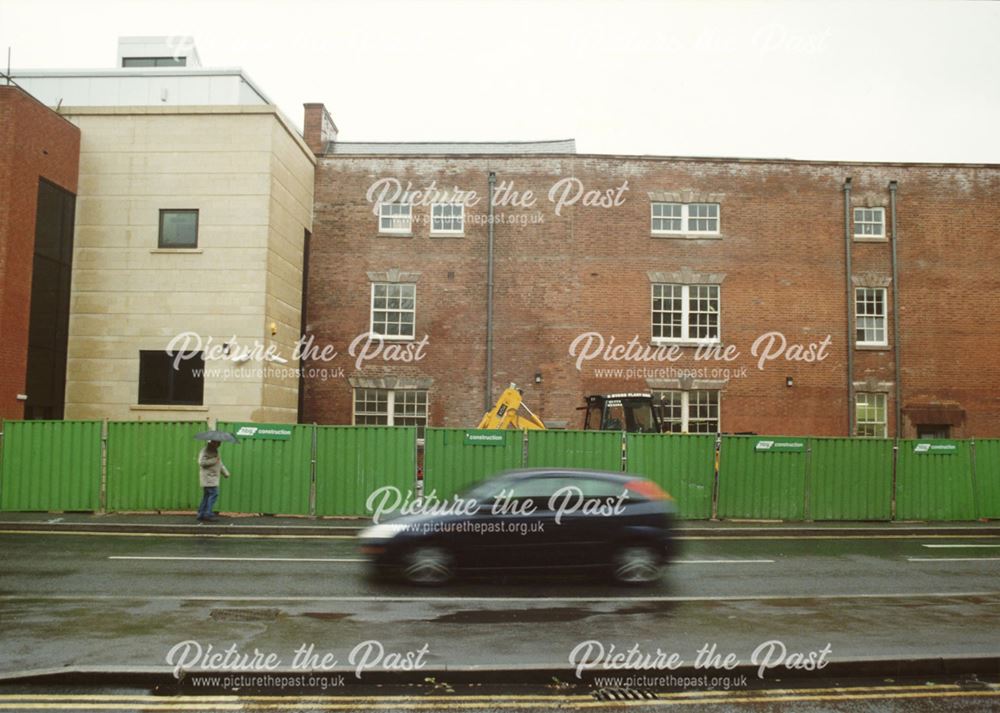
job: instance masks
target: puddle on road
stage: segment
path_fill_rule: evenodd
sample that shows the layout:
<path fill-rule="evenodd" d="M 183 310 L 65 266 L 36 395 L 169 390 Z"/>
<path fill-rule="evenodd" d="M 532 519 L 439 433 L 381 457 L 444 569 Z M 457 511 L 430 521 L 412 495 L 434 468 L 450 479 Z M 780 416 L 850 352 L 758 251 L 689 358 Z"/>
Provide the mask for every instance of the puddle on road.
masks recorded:
<path fill-rule="evenodd" d="M 322 620 L 331 620 L 329 621 L 341 620 L 349 618 L 351 614 L 344 612 L 304 612 L 298 616 L 302 616 Z"/>
<path fill-rule="evenodd" d="M 671 606 L 660 603 L 643 603 L 624 607 L 617 606 L 612 609 L 587 607 L 553 607 L 531 608 L 521 610 L 503 609 L 464 609 L 437 615 L 432 621 L 439 623 L 479 624 L 510 623 L 549 623 L 572 622 L 595 617 L 612 616 L 644 615 L 657 614 L 671 616 Z"/>
<path fill-rule="evenodd" d="M 233 608 L 217 609 L 219 608 L 210 610 L 209 615 L 212 619 L 224 621 L 273 621 L 277 619 L 281 613 L 280 609 L 274 608 L 257 608 L 247 609 Z"/>
<path fill-rule="evenodd" d="M 573 607 L 561 607 L 559 608 L 535 608 L 523 610 L 460 610 L 436 616 L 432 621 L 439 623 L 475 624 L 508 623 L 532 623 L 577 621 L 602 613 Z"/>

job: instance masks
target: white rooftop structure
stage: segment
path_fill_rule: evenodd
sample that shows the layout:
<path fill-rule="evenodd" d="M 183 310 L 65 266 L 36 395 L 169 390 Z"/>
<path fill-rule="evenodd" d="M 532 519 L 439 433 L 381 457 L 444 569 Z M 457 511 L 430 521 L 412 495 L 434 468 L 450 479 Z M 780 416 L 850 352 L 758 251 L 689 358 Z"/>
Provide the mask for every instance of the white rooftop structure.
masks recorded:
<path fill-rule="evenodd" d="M 46 105 L 63 107 L 263 105 L 273 104 L 270 100 L 240 68 L 203 69 L 192 38 L 184 36 L 118 38 L 117 67 L 108 69 L 66 70 L 11 70 L 11 76 L 15 82 Z"/>

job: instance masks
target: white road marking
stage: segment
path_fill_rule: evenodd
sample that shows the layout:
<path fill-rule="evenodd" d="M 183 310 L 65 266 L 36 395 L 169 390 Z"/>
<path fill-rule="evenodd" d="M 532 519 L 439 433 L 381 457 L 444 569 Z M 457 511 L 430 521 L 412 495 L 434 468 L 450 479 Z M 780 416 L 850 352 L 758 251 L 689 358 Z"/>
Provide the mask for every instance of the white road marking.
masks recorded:
<path fill-rule="evenodd" d="M 907 560 L 911 562 L 979 562 L 1000 561 L 1000 557 L 978 557 L 956 558 L 939 558 L 931 557 L 927 558 L 913 557 L 908 557 Z"/>
<path fill-rule="evenodd" d="M 294 558 L 272 557 L 204 557 L 170 556 L 109 556 L 108 560 L 145 560 L 168 561 L 222 561 L 245 562 L 310 562 L 355 563 L 368 561 L 362 558 Z"/>
<path fill-rule="evenodd" d="M 591 597 L 553 597 L 549 596 L 529 597 L 443 596 L 301 596 L 175 595 L 149 595 L 71 594 L 53 595 L 44 593 L 32 594 L 0 595 L 0 601 L 191 601 L 218 602 L 300 602 L 421 603 L 532 603 L 569 602 L 573 603 L 664 602 L 809 600 L 830 600 L 936 598 L 1000 597 L 1000 591 L 959 591 L 955 592 L 943 592 L 830 594 L 762 595 Z"/>
<path fill-rule="evenodd" d="M 108 560 L 197 561 L 266 562 L 299 562 L 354 563 L 368 562 L 362 558 L 295 558 L 273 557 L 200 557 L 178 556 L 109 556 Z M 760 564 L 775 563 L 775 560 L 767 559 L 720 559 L 718 560 L 677 560 L 674 564 Z"/>
<path fill-rule="evenodd" d="M 923 544 L 922 546 L 926 548 L 1000 548 L 1000 544 Z"/>
<path fill-rule="evenodd" d="M 775 560 L 767 559 L 714 559 L 712 560 L 675 560 L 672 564 L 758 564 L 775 563 Z"/>

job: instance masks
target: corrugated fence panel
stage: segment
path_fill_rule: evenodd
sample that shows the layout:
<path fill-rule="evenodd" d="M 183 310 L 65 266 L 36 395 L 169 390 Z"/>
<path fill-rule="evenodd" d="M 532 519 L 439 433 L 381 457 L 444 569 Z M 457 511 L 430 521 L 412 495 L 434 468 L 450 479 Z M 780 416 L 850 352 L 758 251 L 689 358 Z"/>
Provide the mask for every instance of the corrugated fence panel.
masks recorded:
<path fill-rule="evenodd" d="M 401 498 L 413 493 L 416 464 L 416 429 L 411 427 L 355 426 L 333 427 L 317 427 L 316 515 L 362 516 L 371 514 L 366 509 L 367 500 L 375 491 L 384 486 L 395 488 Z"/>
<path fill-rule="evenodd" d="M 165 510 L 196 509 L 201 497 L 199 479 L 198 452 L 206 443 L 194 440 L 194 434 L 207 429 L 207 422 L 109 422 L 108 427 L 107 484 L 107 507 L 109 511 L 132 510 Z M 223 446 L 225 463 L 229 460 L 229 446 Z"/>
<path fill-rule="evenodd" d="M 896 476 L 896 518 L 900 520 L 914 519 L 931 520 L 966 520 L 975 518 L 975 510 L 969 442 L 920 439 L 922 440 L 900 440 Z M 928 444 L 932 446 L 947 446 L 954 443 L 954 448 L 949 452 L 922 452 L 917 449 L 918 444 Z"/>
<path fill-rule="evenodd" d="M 1000 440 L 984 440 L 975 442 L 975 488 L 977 516 L 981 518 L 1000 519 Z"/>
<path fill-rule="evenodd" d="M 889 520 L 891 516 L 893 442 L 889 440 L 853 438 L 811 438 L 810 465 L 809 518 L 815 520 Z"/>
<path fill-rule="evenodd" d="M 806 452 L 783 452 L 771 450 L 757 450 L 757 444 L 769 438 L 765 437 L 724 436 L 721 449 L 718 506 L 719 518 L 779 519 L 802 520 L 804 515 Z M 807 445 L 808 439 L 798 439 Z"/>
<path fill-rule="evenodd" d="M 528 432 L 527 468 L 574 468 L 613 471 L 622 471 L 622 434 L 618 432 L 584 431 L 535 430 Z"/>
<path fill-rule="evenodd" d="M 68 510 L 94 511 L 100 508 L 102 423 L 98 421 L 7 421 L 3 423 L 4 432 L 2 462 L 0 477 L 0 509 L 10 511 L 35 511 Z"/>
<path fill-rule="evenodd" d="M 219 449 L 223 462 L 232 474 L 231 478 L 221 480 L 217 510 L 231 512 L 280 514 L 308 514 L 311 479 L 312 425 L 293 425 L 291 438 L 284 440 L 241 438 L 239 444 L 223 444 Z M 219 422 L 217 429 L 235 432 L 239 425 Z"/>
<path fill-rule="evenodd" d="M 711 516 L 714 464 L 715 437 L 705 435 L 627 434 L 627 471 L 647 478 L 657 483 L 675 498 L 681 516 L 690 519 L 707 519 Z"/>
<path fill-rule="evenodd" d="M 472 484 L 506 470 L 520 467 L 522 463 L 523 447 L 523 433 L 517 430 L 496 431 L 503 439 L 501 443 L 466 443 L 467 429 L 428 428 L 425 432 L 424 461 L 424 494 L 429 495 L 433 489 L 438 498 L 447 498 Z"/>

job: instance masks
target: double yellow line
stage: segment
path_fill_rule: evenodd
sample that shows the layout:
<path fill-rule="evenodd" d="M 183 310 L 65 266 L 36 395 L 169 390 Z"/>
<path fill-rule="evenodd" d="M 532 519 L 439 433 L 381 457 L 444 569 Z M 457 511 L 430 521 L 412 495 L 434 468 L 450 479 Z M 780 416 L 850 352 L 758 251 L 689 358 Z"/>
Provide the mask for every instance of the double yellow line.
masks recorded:
<path fill-rule="evenodd" d="M 520 710 L 570 708 L 654 707 L 693 705 L 719 705 L 880 700 L 972 698 L 1000 698 L 1000 686 L 994 685 L 984 690 L 966 690 L 957 685 L 930 684 L 926 685 L 755 690 L 749 691 L 715 691 L 665 692 L 650 700 L 599 701 L 589 694 L 482 695 L 428 695 L 350 696 L 346 695 L 234 696 L 193 696 L 34 694 L 0 695 L 0 710 L 11 711 L 55 710 L 72 711 L 280 711 L 304 710 L 337 711 L 406 709 L 411 710 L 457 710 L 502 709 Z"/>

